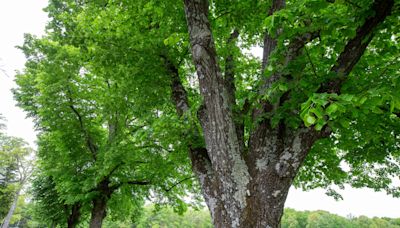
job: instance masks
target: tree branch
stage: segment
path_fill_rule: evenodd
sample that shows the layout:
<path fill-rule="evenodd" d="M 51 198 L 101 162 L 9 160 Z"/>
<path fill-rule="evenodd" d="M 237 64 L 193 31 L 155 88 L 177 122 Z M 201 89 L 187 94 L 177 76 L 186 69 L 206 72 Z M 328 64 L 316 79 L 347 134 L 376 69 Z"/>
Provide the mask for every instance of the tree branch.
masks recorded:
<path fill-rule="evenodd" d="M 236 88 L 235 85 L 235 66 L 234 57 L 232 52 L 233 52 L 234 45 L 239 35 L 239 31 L 235 29 L 230 35 L 230 36 L 227 42 L 227 46 L 229 54 L 226 58 L 225 63 L 225 85 L 226 89 L 227 89 L 229 102 L 232 107 L 236 104 L 235 97 Z"/>
<path fill-rule="evenodd" d="M 152 184 L 151 183 L 151 181 L 145 180 L 131 180 L 133 181 L 128 181 L 119 183 L 111 186 L 109 187 L 112 192 L 118 189 L 123 185 L 125 184 L 130 185 L 138 185 L 143 186 Z"/>
<path fill-rule="evenodd" d="M 72 93 L 70 89 L 71 88 L 67 88 L 69 102 L 70 102 L 69 106 L 73 112 L 77 117 L 80 125 L 81 130 L 84 134 L 86 138 L 86 142 L 89 150 L 92 154 L 93 159 L 96 160 L 97 152 L 98 148 L 93 141 L 93 140 L 90 135 L 87 131 L 84 126 L 83 119 L 79 112 L 78 111 L 74 106 L 73 104 Z"/>
<path fill-rule="evenodd" d="M 139 181 L 128 181 L 123 183 L 123 184 L 136 185 L 147 185 L 151 184 L 151 181 L 143 180 Z"/>
<path fill-rule="evenodd" d="M 199 119 L 202 126 L 207 147 L 208 155 L 212 162 L 214 169 L 226 174 L 222 179 L 229 177 L 233 163 L 227 162 L 226 165 L 222 165 L 217 161 L 221 159 L 229 161 L 234 157 L 242 154 L 240 148 L 232 111 L 227 96 L 224 80 L 218 62 L 218 58 L 208 17 L 209 11 L 209 2 L 206 0 L 193 1 L 189 0 L 184 0 L 186 18 L 189 32 L 189 36 L 191 45 L 192 57 L 196 70 L 199 81 L 201 95 L 204 99 L 204 108 L 202 109 L 203 117 Z M 213 143 L 214 139 L 218 139 L 219 143 Z"/>
<path fill-rule="evenodd" d="M 182 183 L 190 179 L 192 179 L 196 177 L 194 176 L 189 176 L 191 177 L 187 177 L 179 181 L 168 188 L 164 189 L 164 191 L 168 192 L 170 191 L 177 186 Z"/>
<path fill-rule="evenodd" d="M 290 42 L 284 54 L 285 55 L 285 59 L 282 67 L 286 67 L 290 62 L 296 58 L 301 54 L 301 50 L 305 47 L 306 44 L 319 37 L 320 33 L 320 31 L 313 31 L 315 32 L 310 32 L 303 34 L 295 36 Z M 276 72 L 268 78 L 266 80 L 261 91 L 262 94 L 265 90 L 270 88 L 274 82 L 278 81 L 281 78 L 282 74 L 281 72 Z M 267 66 L 263 66 L 263 71 L 264 69 Z"/>
<path fill-rule="evenodd" d="M 390 14 L 394 4 L 394 0 L 376 0 L 373 4 L 372 9 L 374 14 L 368 17 L 365 21 L 363 25 L 357 29 L 355 37 L 349 40 L 345 47 L 343 51 L 339 56 L 335 64 L 331 69 L 331 72 L 335 72 L 336 76 L 333 80 L 322 84 L 318 92 L 340 93 L 340 89 L 341 85 L 352 70 L 363 54 L 373 37 L 373 32 L 385 19 Z"/>
<path fill-rule="evenodd" d="M 109 172 L 109 173 L 104 179 L 108 178 L 120 167 L 126 163 L 123 161 L 119 163 Z"/>
<path fill-rule="evenodd" d="M 306 55 L 308 59 L 310 64 L 315 77 L 318 78 L 318 76 L 316 72 L 316 68 L 307 49 L 307 47 L 304 48 L 304 49 L 306 53 Z"/>
<path fill-rule="evenodd" d="M 188 100 L 187 93 L 180 79 L 179 75 L 179 71 L 177 67 L 169 60 L 167 56 L 163 55 L 159 55 L 164 61 L 167 72 L 171 78 L 172 101 L 173 101 L 178 116 L 182 116 L 185 112 L 189 111 L 190 106 Z M 195 173 L 199 174 L 203 172 L 205 163 L 203 161 L 204 156 L 208 162 L 210 159 L 208 156 L 206 148 L 201 147 L 199 148 L 191 148 L 192 145 L 189 145 L 189 152 Z M 197 132 L 197 129 L 193 129 L 195 137 L 200 137 L 200 133 Z M 201 151 L 206 153 L 198 153 L 195 151 Z M 200 141 L 202 140 L 197 140 Z"/>
<path fill-rule="evenodd" d="M 179 77 L 179 69 L 170 61 L 168 57 L 164 55 L 160 55 L 160 56 L 164 61 L 165 67 L 170 76 L 171 80 L 172 99 L 175 105 L 178 115 L 181 116 L 187 111 L 189 110 L 189 105 L 186 91 L 182 84 L 182 83 Z"/>
<path fill-rule="evenodd" d="M 275 49 L 277 45 L 277 40 L 270 35 L 267 31 L 265 31 L 263 45 L 263 51 L 262 66 L 261 70 L 262 74 L 264 73 L 265 69 L 269 62 L 269 58 L 272 53 Z M 272 0 L 272 5 L 268 12 L 268 16 L 270 16 L 281 9 L 284 8 L 285 4 L 285 0 Z"/>

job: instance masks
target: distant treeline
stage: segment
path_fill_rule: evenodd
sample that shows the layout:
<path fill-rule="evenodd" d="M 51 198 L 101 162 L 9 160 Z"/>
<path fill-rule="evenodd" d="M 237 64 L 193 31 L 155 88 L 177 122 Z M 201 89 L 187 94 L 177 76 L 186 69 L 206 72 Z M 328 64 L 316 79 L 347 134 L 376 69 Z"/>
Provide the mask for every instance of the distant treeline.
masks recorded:
<path fill-rule="evenodd" d="M 157 211 L 153 205 L 149 205 L 144 208 L 140 215 L 136 214 L 132 216 L 132 221 L 127 221 L 123 222 L 117 221 L 112 221 L 112 218 L 107 218 L 103 226 L 107 228 L 213 228 L 208 210 L 204 209 L 197 210 L 189 209 L 182 215 L 177 214 L 170 208 L 162 208 Z M 286 208 L 282 220 L 282 228 L 400 228 L 400 218 L 369 218 L 365 216 L 355 217 L 350 215 L 346 217 L 339 216 L 325 211 L 297 211 L 293 209 Z M 39 221 L 35 220 L 34 216 L 24 214 L 30 211 L 25 209 L 22 217 L 20 213 L 15 214 L 20 218 L 13 220 L 14 224 L 10 227 L 33 227 L 31 228 L 48 227 Z M 87 227 L 88 223 L 82 222 L 79 227 Z"/>
<path fill-rule="evenodd" d="M 365 216 L 356 217 L 352 216 L 343 217 L 324 211 L 298 211 L 289 208 L 285 210 L 282 220 L 282 228 L 360 228 L 400 228 L 400 218 L 369 218 Z M 209 214 L 206 209 L 197 211 L 193 210 L 189 210 L 181 216 L 176 213 L 174 213 L 172 209 L 165 208 L 155 212 L 153 206 L 147 206 L 141 218 L 133 226 L 126 223 L 114 223 L 108 220 L 105 224 L 105 227 L 116 228 L 124 227 L 149 228 L 211 228 L 212 226 Z"/>
<path fill-rule="evenodd" d="M 350 215 L 346 217 L 339 216 L 325 211 L 298 211 L 289 208 L 285 210 L 284 215 L 282 219 L 282 228 L 348 228 L 396 228 L 400 227 L 400 218 L 392 219 L 394 218 L 380 218 L 376 217 L 372 218 L 369 218 L 365 216 L 355 217 Z"/>

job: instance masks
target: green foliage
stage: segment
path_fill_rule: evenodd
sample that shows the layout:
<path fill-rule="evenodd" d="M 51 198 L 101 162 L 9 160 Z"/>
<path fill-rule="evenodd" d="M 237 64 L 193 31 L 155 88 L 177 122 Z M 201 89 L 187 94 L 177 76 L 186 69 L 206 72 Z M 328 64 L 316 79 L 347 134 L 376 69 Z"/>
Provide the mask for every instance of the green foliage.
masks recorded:
<path fill-rule="evenodd" d="M 283 72 L 294 78 L 285 88 L 289 88 L 291 99 L 284 104 L 277 110 L 275 118 L 270 118 L 273 124 L 282 121 L 295 128 L 299 117 L 305 126 L 314 128 L 319 131 L 329 128 L 334 132 L 329 139 L 325 139 L 315 144 L 296 180 L 296 185 L 304 188 L 327 187 L 333 184 L 342 187 L 345 182 L 355 187 L 367 187 L 383 190 L 394 196 L 399 196 L 399 186 L 392 183 L 393 178 L 399 176 L 399 155 L 400 149 L 398 143 L 400 133 L 399 108 L 399 72 L 400 62 L 398 58 L 399 48 L 398 40 L 399 34 L 395 27 L 399 26 L 398 11 L 394 12 L 379 28 L 364 54 L 343 84 L 340 93 L 318 93 L 319 85 L 335 77 L 330 71 L 340 53 L 342 52 L 347 40 L 355 36 L 356 29 L 371 12 L 368 10 L 373 1 L 361 1 L 354 4 L 344 1 L 336 1 L 332 4 L 328 1 L 289 1 L 287 7 L 266 19 L 265 26 L 271 30 L 283 27 L 284 32 L 279 37 L 280 46 L 272 58 L 271 69 L 266 73 Z M 306 45 L 303 55 L 289 63 L 283 70 L 278 68 L 283 65 L 285 59 L 279 59 L 280 55 L 284 54 L 290 37 L 309 31 L 319 31 L 319 37 Z M 275 93 L 278 98 L 282 95 Z M 277 82 L 281 84 L 286 82 Z"/>
<path fill-rule="evenodd" d="M 43 173 L 39 173 L 39 170 L 36 171 L 38 172 L 34 174 L 34 178 L 32 182 L 32 186 L 30 191 L 32 195 L 31 210 L 31 216 L 33 217 L 33 221 L 40 221 L 41 224 L 46 224 L 49 226 L 52 224 L 66 224 L 66 220 L 69 213 L 69 206 L 61 198 L 58 193 L 54 182 L 51 177 L 47 176 Z"/>
<path fill-rule="evenodd" d="M 122 220 L 141 207 L 145 198 L 149 198 L 159 204 L 170 204 L 179 211 L 187 209 L 182 198 L 190 192 L 197 193 L 197 187 L 193 182 L 187 155 L 185 142 L 181 142 L 181 133 L 184 126 L 177 116 L 169 100 L 169 81 L 162 80 L 165 76 L 164 64 L 161 60 L 164 53 L 154 52 L 153 45 L 160 45 L 166 48 L 164 41 L 168 40 L 171 51 L 170 55 L 181 55 L 182 29 L 175 32 L 176 36 L 170 36 L 168 31 L 164 36 L 154 36 L 148 27 L 161 26 L 157 23 L 172 23 L 174 14 L 167 20 L 157 4 L 138 2 L 137 8 L 128 6 L 120 8 L 121 4 L 111 3 L 103 9 L 97 3 L 81 5 L 73 1 L 51 1 L 47 9 L 52 18 L 47 36 L 40 39 L 26 34 L 24 45 L 20 47 L 28 58 L 25 71 L 17 76 L 18 87 L 14 92 L 19 105 L 35 120 L 36 127 L 40 131 L 38 143 L 38 154 L 41 170 L 36 179 L 40 183 L 52 184 L 44 189 L 38 184 L 34 190 L 45 193 L 36 194 L 37 211 L 50 222 L 64 223 L 66 213 L 50 211 L 65 206 L 71 206 L 78 203 L 82 205 L 82 215 L 89 211 L 92 200 L 104 193 L 99 188 L 101 181 L 109 181 L 107 187 L 114 188 L 110 199 L 107 203 L 111 218 Z M 131 27 L 129 23 L 135 21 L 140 22 L 137 27 Z M 54 209 L 48 210 L 53 200 L 57 202 Z M 143 185 L 134 185 L 134 182 L 148 182 Z M 152 88 L 145 92 L 142 88 Z M 176 10 L 175 6 L 168 10 Z M 171 24 L 168 28 L 176 28 Z"/>

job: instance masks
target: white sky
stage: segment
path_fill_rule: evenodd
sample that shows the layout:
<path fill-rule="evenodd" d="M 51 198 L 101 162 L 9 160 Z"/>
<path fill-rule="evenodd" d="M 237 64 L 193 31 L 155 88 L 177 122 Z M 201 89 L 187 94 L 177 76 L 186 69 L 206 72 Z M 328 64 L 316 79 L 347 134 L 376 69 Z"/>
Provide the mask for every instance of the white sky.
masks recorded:
<path fill-rule="evenodd" d="M 33 124 L 31 120 L 26 118 L 22 110 L 16 107 L 10 89 L 15 87 L 14 79 L 15 71 L 22 69 L 25 61 L 24 56 L 15 46 L 23 44 L 23 33 L 30 33 L 42 36 L 47 19 L 47 15 L 41 10 L 47 5 L 47 0 L 0 0 L 0 68 L 6 71 L 7 75 L 0 71 L 0 112 L 7 118 L 8 134 L 23 138 L 33 146 L 36 136 L 33 130 Z M 383 193 L 378 193 L 368 189 L 354 189 L 348 188 L 341 192 L 345 200 L 336 202 L 333 198 L 325 196 L 323 188 L 307 192 L 291 189 L 285 206 L 300 210 L 324 210 L 344 216 L 351 214 L 356 216 L 363 215 L 371 217 L 375 216 L 384 217 L 400 217 L 400 199 L 395 199 Z"/>

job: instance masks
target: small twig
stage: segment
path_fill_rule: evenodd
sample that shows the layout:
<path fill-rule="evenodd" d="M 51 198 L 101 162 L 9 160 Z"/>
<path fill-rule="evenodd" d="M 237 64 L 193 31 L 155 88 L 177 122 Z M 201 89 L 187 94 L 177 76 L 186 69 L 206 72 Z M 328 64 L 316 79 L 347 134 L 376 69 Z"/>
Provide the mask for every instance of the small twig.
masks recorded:
<path fill-rule="evenodd" d="M 359 9 L 362 9 L 362 7 L 361 7 L 355 3 L 349 0 L 345 0 L 346 3 L 348 3 L 353 6 Z"/>
<path fill-rule="evenodd" d="M 318 78 L 318 75 L 317 75 L 315 66 L 311 59 L 310 55 L 306 46 L 304 46 L 304 49 L 306 53 L 308 59 L 311 65 L 314 75 Z"/>
<path fill-rule="evenodd" d="M 197 176 L 189 176 L 191 177 L 187 177 L 181 180 L 174 184 L 170 187 L 166 189 L 163 189 L 167 192 L 168 192 L 172 190 L 172 189 L 185 181 L 187 181 L 187 180 L 195 178 Z"/>
<path fill-rule="evenodd" d="M 184 53 L 180 61 L 178 62 L 177 67 L 179 67 L 185 59 L 184 56 L 186 56 L 188 54 L 189 50 L 189 48 L 187 48 Z"/>

